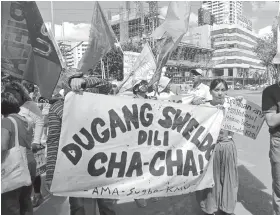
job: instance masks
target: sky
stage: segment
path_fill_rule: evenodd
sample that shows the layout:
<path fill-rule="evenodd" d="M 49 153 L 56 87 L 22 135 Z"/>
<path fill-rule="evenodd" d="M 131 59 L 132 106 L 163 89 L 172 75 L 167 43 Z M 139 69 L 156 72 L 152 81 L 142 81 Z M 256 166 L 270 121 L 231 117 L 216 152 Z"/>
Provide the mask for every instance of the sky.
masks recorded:
<path fill-rule="evenodd" d="M 65 39 L 76 40 L 87 40 L 89 34 L 90 24 L 92 16 L 92 12 L 94 1 L 53 1 L 54 15 L 56 38 L 61 40 L 61 29 L 60 25 L 64 22 L 64 30 Z M 271 32 L 271 27 L 278 12 L 278 2 L 272 1 L 243 1 L 243 15 L 250 19 L 253 23 L 253 28 L 255 32 L 261 36 Z M 107 11 L 110 10 L 113 16 L 119 13 L 119 7 L 121 3 L 120 1 L 99 1 L 102 8 L 107 17 Z M 51 22 L 51 5 L 50 1 L 37 1 L 37 4 L 41 12 L 43 18 L 45 22 Z M 193 26 L 197 26 L 197 16 L 198 10 L 202 4 L 201 1 L 191 1 L 191 11 L 190 24 Z M 169 1 L 159 1 L 159 8 L 165 7 L 162 11 L 166 11 Z M 144 10 L 148 12 L 148 3 L 144 2 Z M 131 8 L 135 8 L 135 4 L 131 1 Z"/>

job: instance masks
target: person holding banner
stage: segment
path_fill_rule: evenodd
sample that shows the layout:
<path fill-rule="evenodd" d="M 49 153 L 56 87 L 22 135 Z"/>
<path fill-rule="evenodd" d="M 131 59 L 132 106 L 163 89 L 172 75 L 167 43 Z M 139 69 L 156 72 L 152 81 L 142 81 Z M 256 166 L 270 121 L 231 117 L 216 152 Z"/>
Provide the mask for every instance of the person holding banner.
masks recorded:
<path fill-rule="evenodd" d="M 280 215 L 280 80 L 279 82 L 268 87 L 263 91 L 262 98 L 262 108 L 268 127 L 269 125 L 270 141 L 270 149 L 269 154 L 271 165 L 272 178 L 273 184 L 272 186 L 273 190 L 273 208 L 275 215 Z"/>
<path fill-rule="evenodd" d="M 159 81 L 158 88 L 158 93 L 156 93 L 156 96 L 157 100 L 167 101 L 171 101 L 173 96 L 175 96 L 175 95 L 170 89 L 170 81 L 172 80 L 165 76 L 162 76 Z M 150 96 L 154 95 L 157 87 L 155 83 L 154 86 L 154 91 L 148 94 L 148 97 L 150 94 Z"/>
<path fill-rule="evenodd" d="M 22 84 L 15 82 L 10 82 L 5 85 L 5 89 L 4 92 L 9 92 L 14 94 L 14 95 L 18 100 L 20 104 L 20 110 L 19 115 L 20 115 L 30 120 L 33 130 L 32 150 L 34 154 L 35 153 L 40 150 L 44 148 L 41 144 L 41 138 L 43 134 L 43 131 L 44 121 L 42 113 L 40 109 L 37 105 L 30 97 L 28 91 Z M 40 189 L 41 191 L 41 178 L 39 174 L 34 180 L 33 182 L 34 192 L 35 193 L 32 201 L 34 208 L 38 206 L 43 202 L 43 198 Z"/>
<path fill-rule="evenodd" d="M 52 181 L 56 163 L 58 151 L 62 120 L 64 104 L 63 97 L 52 103 L 52 104 L 49 110 L 48 121 L 49 128 L 47 140 L 47 160 L 46 183 L 49 188 L 50 188 Z M 64 96 L 72 90 L 75 91 L 81 91 L 83 88 L 92 93 L 109 94 L 112 88 L 112 84 L 105 80 L 94 77 L 83 78 L 83 73 L 69 72 L 66 75 L 68 76 L 67 83 L 63 83 L 64 92 Z M 111 205 L 107 204 L 104 199 L 89 199 L 91 202 L 92 210 L 90 213 L 93 215 L 100 215 L 96 211 L 99 205 L 99 211 L 101 215 L 115 215 L 115 212 L 111 209 Z M 69 197 L 70 211 L 70 215 L 86 215 L 86 201 L 87 199 L 83 198 Z"/>
<path fill-rule="evenodd" d="M 156 100 L 157 98 L 153 96 L 149 96 L 147 95 L 148 89 L 148 82 L 145 80 L 138 80 L 134 85 L 133 90 L 134 98 L 147 99 L 151 99 Z M 144 199 L 135 199 L 135 201 L 138 207 L 143 208 L 147 206 L 147 201 Z M 158 198 L 152 198 L 153 201 L 158 201 Z"/>
<path fill-rule="evenodd" d="M 211 93 L 210 95 L 209 87 L 201 82 L 201 79 L 203 72 L 201 69 L 195 69 L 190 71 L 192 77 L 193 83 L 193 88 L 187 93 L 190 95 L 182 98 L 182 103 L 185 104 L 192 104 L 197 105 L 205 103 L 206 101 L 210 101 L 212 98 Z M 188 96 L 192 96 L 191 98 Z"/>
<path fill-rule="evenodd" d="M 228 131 L 221 129 L 219 136 L 212 155 L 213 157 L 213 174 L 215 185 L 213 188 L 208 188 L 204 190 L 196 192 L 197 199 L 203 212 L 206 214 L 213 214 L 218 211 L 222 211 L 222 214 L 228 215 L 233 214 L 237 200 L 238 182 L 237 157 L 237 150 L 235 144 L 233 140 L 233 132 Z M 211 101 L 206 103 L 205 105 L 215 106 L 219 108 L 225 109 L 225 94 L 228 89 L 228 86 L 225 80 L 221 79 L 216 79 L 211 82 L 210 87 L 210 92 L 213 97 Z"/>
<path fill-rule="evenodd" d="M 32 152 L 31 144 L 32 140 L 32 131 L 29 120 L 22 116 L 18 114 L 20 111 L 20 107 L 21 103 L 17 99 L 13 93 L 9 92 L 2 92 L 1 95 L 1 113 L 4 117 L 1 121 L 1 163 L 5 162 L 5 157 L 8 151 L 13 147 L 14 147 L 17 141 L 15 138 L 18 135 L 18 141 L 19 145 L 26 148 L 26 155 L 31 181 L 34 181 L 36 174 L 36 162 L 34 156 Z M 32 185 L 28 186 L 23 186 L 16 189 L 1 194 L 1 211 L 3 215 L 16 215 L 30 213 L 28 214 L 33 214 L 33 210 L 31 198 L 32 190 Z M 16 129 L 11 119 L 7 117 L 10 117 L 14 119 L 17 125 L 18 129 L 18 134 L 16 133 Z"/>
<path fill-rule="evenodd" d="M 156 97 L 152 96 L 148 96 L 147 94 L 148 90 L 148 82 L 145 80 L 138 80 L 134 85 L 133 90 L 134 98 L 147 99 L 152 99 L 156 100 Z"/>

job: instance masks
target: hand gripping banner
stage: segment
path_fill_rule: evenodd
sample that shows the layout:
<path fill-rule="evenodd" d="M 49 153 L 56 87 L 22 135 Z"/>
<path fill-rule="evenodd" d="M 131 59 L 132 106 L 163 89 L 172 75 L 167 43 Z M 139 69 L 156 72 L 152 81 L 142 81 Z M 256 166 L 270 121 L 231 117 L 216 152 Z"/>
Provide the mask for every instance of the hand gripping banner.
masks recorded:
<path fill-rule="evenodd" d="M 69 93 L 65 100 L 58 156 L 51 191 L 56 195 L 84 197 L 121 199 L 132 198 L 146 198 L 158 196 L 167 196 L 180 195 L 213 186 L 213 172 L 211 158 L 211 154 L 218 136 L 223 118 L 223 112 L 214 107 L 204 106 L 195 106 L 149 100 L 134 99 L 123 97 L 109 96 L 87 93 L 79 94 Z"/>

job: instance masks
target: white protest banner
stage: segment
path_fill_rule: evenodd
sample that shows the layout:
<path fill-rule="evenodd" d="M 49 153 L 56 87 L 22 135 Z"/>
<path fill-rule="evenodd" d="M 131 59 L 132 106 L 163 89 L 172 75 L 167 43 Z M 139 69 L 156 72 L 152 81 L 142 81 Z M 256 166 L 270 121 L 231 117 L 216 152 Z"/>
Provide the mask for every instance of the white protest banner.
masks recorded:
<path fill-rule="evenodd" d="M 264 116 L 262 112 L 261 107 L 254 103 L 244 99 L 242 101 L 238 102 L 235 98 L 231 97 L 226 97 L 225 104 L 230 107 L 228 107 L 222 127 L 223 129 L 228 130 L 241 135 L 249 137 L 253 139 L 256 139 L 259 132 L 264 122 L 265 117 Z"/>
<path fill-rule="evenodd" d="M 223 118 L 223 112 L 214 107 L 196 106 L 191 106 L 174 103 L 161 102 L 153 100 L 135 99 L 130 98 L 87 93 L 75 94 L 71 92 L 65 99 L 59 148 L 54 176 L 51 188 L 51 192 L 55 195 L 121 199 L 132 198 L 147 198 L 155 196 L 166 196 L 179 195 L 213 186 L 213 170 L 211 164 L 207 170 L 213 148 L 218 136 Z"/>
<path fill-rule="evenodd" d="M 185 104 L 191 104 L 191 103 L 193 100 L 195 96 L 194 94 L 183 94 L 182 97 L 182 103 Z"/>
<path fill-rule="evenodd" d="M 26 69 L 27 62 L 32 50 L 32 48 L 29 39 L 29 34 L 27 28 L 26 21 L 24 17 L 23 9 L 21 7 L 17 2 L 6 1 L 1 3 L 1 26 L 2 30 L 1 39 L 1 54 L 2 62 L 5 61 L 5 67 L 2 66 L 2 71 L 9 73 L 9 74 L 18 78 L 22 78 L 23 74 Z"/>
<path fill-rule="evenodd" d="M 124 80 L 127 78 L 132 70 L 133 67 L 136 62 L 137 59 L 140 54 L 141 53 L 126 51 L 124 51 L 123 54 L 123 74 Z"/>
<path fill-rule="evenodd" d="M 134 62 L 133 66 L 130 70 L 130 72 L 127 77 L 124 81 L 122 86 L 119 91 L 121 93 L 127 90 L 132 88 L 137 81 L 141 80 L 145 80 L 149 81 L 152 77 L 156 68 L 156 64 L 154 56 L 150 47 L 147 42 L 144 47 L 142 51 L 135 62 Z"/>
<path fill-rule="evenodd" d="M 173 95 L 170 99 L 169 101 L 172 102 L 178 103 L 182 103 L 182 96 L 178 95 Z"/>

